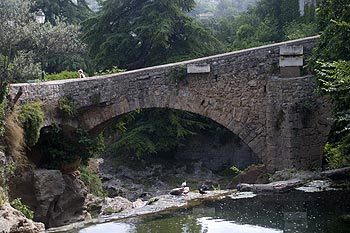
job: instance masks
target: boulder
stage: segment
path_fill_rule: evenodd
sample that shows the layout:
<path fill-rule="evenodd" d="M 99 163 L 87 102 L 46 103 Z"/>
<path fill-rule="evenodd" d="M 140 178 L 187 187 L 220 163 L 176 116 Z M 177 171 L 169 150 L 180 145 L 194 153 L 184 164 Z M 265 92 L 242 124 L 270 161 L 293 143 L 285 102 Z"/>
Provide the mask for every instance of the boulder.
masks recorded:
<path fill-rule="evenodd" d="M 46 225 L 50 226 L 50 221 L 51 217 L 49 213 L 51 214 L 53 205 L 57 200 L 61 196 L 65 190 L 66 184 L 62 176 L 62 173 L 58 170 L 49 170 L 42 169 L 33 171 L 34 179 L 34 186 L 35 192 L 34 192 L 37 203 L 37 208 L 33 211 L 35 211 L 35 219 L 45 223 Z"/>
<path fill-rule="evenodd" d="M 237 190 L 243 192 L 252 192 L 256 193 L 267 192 L 276 192 L 278 193 L 285 192 L 294 188 L 301 186 L 303 183 L 303 181 L 299 179 L 294 179 L 290 180 L 284 181 L 279 181 L 266 184 L 252 184 L 242 183 L 237 185 Z"/>
<path fill-rule="evenodd" d="M 143 207 L 146 203 L 146 202 L 140 199 L 135 200 L 137 201 L 132 202 L 132 208 L 139 208 Z"/>
<path fill-rule="evenodd" d="M 241 183 L 258 184 L 264 184 L 269 182 L 267 174 L 267 169 L 266 171 L 265 165 L 255 165 L 249 167 L 240 174 L 234 177 L 232 180 L 227 186 L 228 189 L 232 189 L 236 188 L 237 185 Z"/>
<path fill-rule="evenodd" d="M 87 209 L 87 210 L 93 217 L 97 217 L 100 213 L 103 205 L 105 201 L 105 198 L 99 197 L 97 197 L 91 194 L 88 194 L 85 200 L 85 205 Z"/>
<path fill-rule="evenodd" d="M 45 226 L 43 223 L 35 222 L 31 221 L 33 220 L 28 219 L 19 211 L 13 208 L 10 204 L 6 202 L 0 208 L 0 227 L 1 233 L 31 233 L 44 232 L 45 230 Z"/>
<path fill-rule="evenodd" d="M 130 202 L 126 199 L 122 197 L 116 197 L 112 198 L 106 197 L 107 198 L 97 197 L 91 194 L 88 194 L 86 199 L 85 202 L 88 212 L 92 214 L 92 216 L 97 217 L 98 215 L 102 215 L 107 214 L 120 212 L 126 209 L 137 208 L 143 207 L 146 203 L 146 202 L 139 199 L 133 202 Z"/>
<path fill-rule="evenodd" d="M 122 197 L 116 197 L 112 198 L 106 198 L 104 203 L 101 209 L 101 215 L 106 215 L 114 213 L 117 213 L 127 209 L 132 209 L 133 207 L 133 203 L 126 199 Z"/>
<path fill-rule="evenodd" d="M 85 185 L 79 178 L 76 174 L 66 174 L 62 176 L 65 183 L 65 188 L 63 193 L 53 202 L 49 211 L 49 219 L 48 223 L 49 227 L 56 227 L 76 222 L 90 219 L 91 217 L 86 210 L 85 201 L 88 191 Z"/>
<path fill-rule="evenodd" d="M 87 193 L 87 189 L 83 182 L 79 178 L 79 173 L 75 172 L 71 174 L 67 174 L 63 175 L 60 170 L 51 170 L 42 169 L 38 170 L 31 170 L 26 172 L 11 179 L 10 186 L 10 199 L 21 197 L 23 203 L 29 206 L 30 209 L 34 211 L 34 220 L 42 222 L 48 227 L 56 227 L 83 220 L 90 217 L 84 205 Z"/>
<path fill-rule="evenodd" d="M 350 167 L 344 167 L 346 168 L 342 168 L 330 170 L 322 172 L 321 176 L 328 178 L 332 180 L 348 180 L 350 177 Z"/>

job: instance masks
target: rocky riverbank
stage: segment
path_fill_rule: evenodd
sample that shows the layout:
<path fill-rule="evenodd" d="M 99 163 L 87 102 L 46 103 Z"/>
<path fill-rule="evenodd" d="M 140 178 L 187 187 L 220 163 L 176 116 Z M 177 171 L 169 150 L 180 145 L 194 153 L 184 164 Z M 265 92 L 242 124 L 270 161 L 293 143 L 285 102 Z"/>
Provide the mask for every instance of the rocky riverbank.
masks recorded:
<path fill-rule="evenodd" d="M 333 190 L 343 188 L 350 175 L 350 168 L 345 168 L 330 171 L 313 173 L 309 172 L 299 172 L 294 174 L 283 172 L 276 173 L 280 176 L 287 174 L 293 178 L 282 181 L 276 181 L 265 184 L 246 184 L 242 183 L 238 185 L 238 189 L 224 190 L 216 190 L 208 191 L 204 194 L 200 194 L 197 190 L 191 192 L 187 195 L 176 196 L 167 194 L 157 196 L 145 201 L 138 199 L 133 202 L 122 197 L 106 198 L 101 198 L 95 197 L 89 194 L 86 197 L 84 207 L 87 212 L 97 216 L 96 218 L 88 218 L 74 219 L 74 221 L 79 221 L 61 227 L 51 228 L 46 231 L 51 232 L 63 232 L 73 229 L 80 229 L 86 225 L 115 220 L 151 214 L 162 212 L 173 211 L 179 208 L 184 208 L 199 205 L 203 200 L 218 199 L 223 198 L 228 196 L 234 199 L 252 197 L 261 193 L 267 193 L 286 192 L 293 189 L 309 192 Z M 0 225 L 5 232 L 39 232 L 44 230 L 44 224 L 33 222 L 27 219 L 19 212 L 13 209 L 9 204 L 4 204 L 0 211 Z"/>
<path fill-rule="evenodd" d="M 203 195 L 196 192 L 190 192 L 188 195 L 176 196 L 168 194 L 154 197 L 147 201 L 143 201 L 139 200 L 134 202 L 130 202 L 130 205 L 125 203 L 125 198 L 124 200 L 119 197 L 113 198 L 114 200 L 109 202 L 110 204 L 101 208 L 101 210 L 109 209 L 112 210 L 114 206 L 118 206 L 117 208 L 121 212 L 107 213 L 110 215 L 105 215 L 105 212 L 101 211 L 99 217 L 94 219 L 82 222 L 76 223 L 61 227 L 48 229 L 48 232 L 63 232 L 74 229 L 79 229 L 86 225 L 108 221 L 127 218 L 144 215 L 157 213 L 167 211 L 172 211 L 176 209 L 181 208 L 193 206 L 200 204 L 202 201 L 211 199 L 212 200 L 219 199 L 232 194 L 236 193 L 236 190 L 217 190 L 215 191 L 209 191 L 207 194 Z M 125 209 L 120 208 L 124 205 Z M 119 202 L 121 204 L 116 204 Z"/>
<path fill-rule="evenodd" d="M 305 192 L 322 192 L 330 190 L 336 190 L 349 189 L 350 185 L 346 182 L 350 177 L 350 168 L 345 168 L 322 172 L 296 172 L 291 179 L 280 181 L 276 181 L 265 184 L 239 184 L 238 189 L 222 190 L 217 190 L 209 191 L 202 195 L 197 191 L 190 192 L 186 195 L 176 196 L 168 194 L 157 196 L 152 198 L 147 201 L 138 200 L 131 202 L 126 199 L 121 197 L 109 198 L 97 198 L 90 195 L 87 199 L 87 210 L 98 212 L 98 217 L 87 221 L 72 224 L 62 227 L 49 229 L 48 232 L 62 232 L 73 229 L 80 229 L 86 225 L 140 216 L 163 212 L 173 211 L 180 208 L 189 208 L 200 204 L 206 200 L 215 200 L 227 197 L 235 199 L 246 198 L 250 198 L 263 193 L 268 193 L 272 195 L 275 193 L 287 192 L 291 190 L 297 190 Z M 280 172 L 276 174 L 283 177 L 286 172 Z"/>
<path fill-rule="evenodd" d="M 7 202 L 6 202 L 1 205 L 0 210 L 0 232 L 5 233 L 9 232 L 24 233 L 35 233 L 42 232 L 46 229 L 44 224 L 39 222 L 35 222 L 31 220 L 26 218 L 21 212 L 15 209 Z"/>

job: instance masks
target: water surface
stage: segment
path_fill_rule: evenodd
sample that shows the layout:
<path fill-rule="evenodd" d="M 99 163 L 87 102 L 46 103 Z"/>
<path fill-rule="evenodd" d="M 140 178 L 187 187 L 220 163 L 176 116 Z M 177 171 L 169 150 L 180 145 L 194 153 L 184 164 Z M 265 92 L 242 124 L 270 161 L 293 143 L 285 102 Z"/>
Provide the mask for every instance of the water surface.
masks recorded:
<path fill-rule="evenodd" d="M 238 233 L 281 233 L 350 233 L 350 192 L 331 191 L 319 193 L 307 193 L 299 191 L 293 191 L 285 194 L 261 195 L 246 199 L 233 199 L 229 197 L 218 201 L 207 201 L 199 206 L 170 213 L 158 214 L 145 217 L 139 217 L 104 223 L 99 224 L 87 227 L 75 232 L 84 233 L 104 233 L 108 232 L 125 233 L 227 233 L 231 232 Z"/>

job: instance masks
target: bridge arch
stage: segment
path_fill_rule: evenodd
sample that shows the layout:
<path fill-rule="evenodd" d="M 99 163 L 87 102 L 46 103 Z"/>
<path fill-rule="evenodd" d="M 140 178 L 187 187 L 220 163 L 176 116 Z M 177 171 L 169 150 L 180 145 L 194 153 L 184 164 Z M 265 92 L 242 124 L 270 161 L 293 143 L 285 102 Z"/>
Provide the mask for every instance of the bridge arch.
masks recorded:
<path fill-rule="evenodd" d="M 262 150 L 266 147 L 265 142 L 265 137 L 264 133 L 265 129 L 264 125 L 257 122 L 249 122 L 249 113 L 250 109 L 246 106 L 241 108 L 237 107 L 233 114 L 226 114 L 221 111 L 221 107 L 217 110 L 212 110 L 209 106 L 219 104 L 209 98 L 203 98 L 203 96 L 196 95 L 187 91 L 180 96 L 175 91 L 169 96 L 156 95 L 155 97 L 149 96 L 144 99 L 128 100 L 124 95 L 117 101 L 114 104 L 105 106 L 93 106 L 86 108 L 82 111 L 80 113 L 77 120 L 79 126 L 89 130 L 91 134 L 95 135 L 102 131 L 113 119 L 125 114 L 139 109 L 158 108 L 167 108 L 190 112 L 206 117 L 223 126 L 239 137 L 243 142 L 249 146 L 256 155 L 261 159 Z"/>

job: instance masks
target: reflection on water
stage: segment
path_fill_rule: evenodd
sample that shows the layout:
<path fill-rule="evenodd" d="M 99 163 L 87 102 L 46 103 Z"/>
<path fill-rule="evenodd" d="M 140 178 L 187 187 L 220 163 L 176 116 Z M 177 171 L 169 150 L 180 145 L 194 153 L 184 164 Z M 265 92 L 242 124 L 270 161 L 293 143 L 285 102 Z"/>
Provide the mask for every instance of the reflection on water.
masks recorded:
<path fill-rule="evenodd" d="M 81 233 L 103 233 L 107 232 L 130 233 L 226 233 L 230 232 L 241 233 L 275 233 L 279 232 L 288 233 L 350 233 L 350 219 L 346 220 L 350 215 L 350 192 L 344 192 L 305 193 L 297 191 L 286 194 L 260 195 L 253 198 L 245 199 L 238 199 L 226 198 L 215 202 L 209 201 L 200 206 L 172 213 L 159 215 L 154 215 L 142 218 L 133 218 L 119 222 L 106 223 L 95 225 L 79 231 Z"/>
<path fill-rule="evenodd" d="M 111 232 L 122 233 L 131 232 L 135 232 L 135 226 L 131 225 L 133 224 L 121 223 L 116 223 L 112 222 L 110 223 L 105 223 L 89 227 L 85 229 L 80 230 L 79 232 L 82 233 L 87 233 L 104 232 L 108 233 Z"/>
<path fill-rule="evenodd" d="M 201 233 L 206 233 L 226 232 L 245 233 L 282 233 L 283 231 L 281 230 L 266 228 L 258 226 L 251 225 L 245 224 L 247 225 L 242 225 L 234 222 L 230 222 L 226 220 L 222 219 L 215 219 L 208 217 L 198 218 L 198 222 L 202 227 Z"/>

